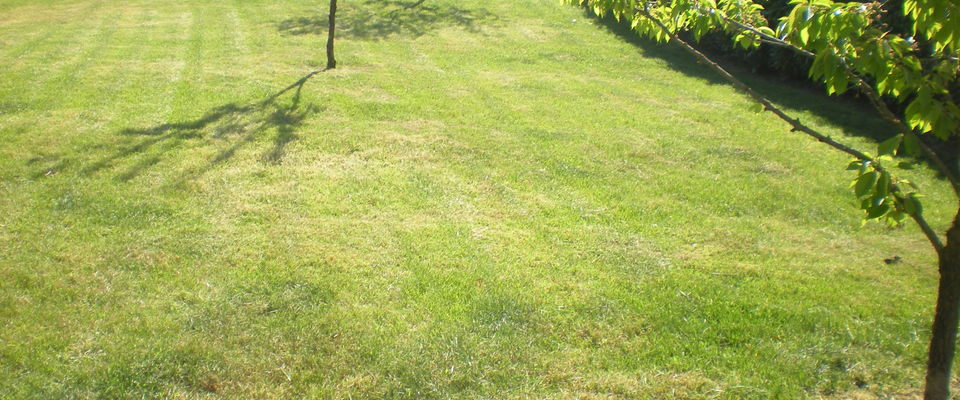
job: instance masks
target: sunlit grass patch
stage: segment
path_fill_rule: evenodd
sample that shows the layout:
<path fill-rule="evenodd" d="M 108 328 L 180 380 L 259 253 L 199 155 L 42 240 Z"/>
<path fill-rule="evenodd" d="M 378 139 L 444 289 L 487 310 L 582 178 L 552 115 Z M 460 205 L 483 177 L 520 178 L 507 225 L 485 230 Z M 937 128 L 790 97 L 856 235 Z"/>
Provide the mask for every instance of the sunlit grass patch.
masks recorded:
<path fill-rule="evenodd" d="M 302 79 L 321 65 L 325 10 L 320 4 L 288 1 L 41 1 L 0 0 L 0 323 L 0 398 L 808 398 L 889 397 L 913 392 L 919 386 L 933 300 L 934 256 L 915 228 L 860 227 L 843 168 L 848 161 L 763 115 L 748 113 L 750 103 L 671 48 L 629 43 L 578 10 L 549 1 L 511 2 L 428 0 L 416 9 L 414 1 L 344 1 L 340 68 Z M 748 77 L 778 101 L 828 133 L 867 150 L 884 127 L 861 108 L 759 78 Z M 928 193 L 928 217 L 944 227 L 947 195 L 931 172 L 920 167 L 912 178 Z"/>

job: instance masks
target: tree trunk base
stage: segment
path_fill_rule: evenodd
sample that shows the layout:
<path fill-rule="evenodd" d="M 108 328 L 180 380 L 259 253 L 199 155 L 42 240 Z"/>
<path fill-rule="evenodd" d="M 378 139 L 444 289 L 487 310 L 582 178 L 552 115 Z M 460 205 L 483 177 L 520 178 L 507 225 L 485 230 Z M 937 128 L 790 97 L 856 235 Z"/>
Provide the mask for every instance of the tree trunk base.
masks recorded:
<path fill-rule="evenodd" d="M 932 330 L 928 361 L 924 399 L 929 400 L 947 400 L 950 394 L 951 368 L 955 352 L 958 320 L 960 320 L 960 225 L 960 210 L 957 217 L 948 231 L 946 244 L 939 255 L 939 265 L 940 277 L 937 302 Z"/>

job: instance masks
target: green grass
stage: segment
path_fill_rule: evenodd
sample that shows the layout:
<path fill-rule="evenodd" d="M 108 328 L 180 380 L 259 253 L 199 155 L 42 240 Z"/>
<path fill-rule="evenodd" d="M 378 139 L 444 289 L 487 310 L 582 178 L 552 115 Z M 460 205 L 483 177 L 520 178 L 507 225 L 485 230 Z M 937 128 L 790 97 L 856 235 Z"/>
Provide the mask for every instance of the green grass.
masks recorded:
<path fill-rule="evenodd" d="M 320 74 L 269 103 L 264 100 L 323 64 L 324 1 L 262 0 L 0 0 L 0 399 L 101 398 L 724 398 L 882 398 L 916 394 L 921 384 L 936 280 L 934 253 L 914 226 L 892 231 L 872 224 L 860 229 L 841 155 L 798 134 L 768 115 L 751 114 L 749 102 L 675 49 L 626 41 L 580 11 L 553 0 L 429 0 L 418 9 L 404 10 L 400 1 L 343 0 L 340 69 Z M 887 129 L 862 109 L 803 90 L 751 79 L 806 122 L 865 150 Z M 931 172 L 922 169 L 908 173 L 927 193 L 928 218 L 942 231 L 949 217 L 949 194 Z M 905 261 L 887 266 L 881 260 L 896 255 Z"/>

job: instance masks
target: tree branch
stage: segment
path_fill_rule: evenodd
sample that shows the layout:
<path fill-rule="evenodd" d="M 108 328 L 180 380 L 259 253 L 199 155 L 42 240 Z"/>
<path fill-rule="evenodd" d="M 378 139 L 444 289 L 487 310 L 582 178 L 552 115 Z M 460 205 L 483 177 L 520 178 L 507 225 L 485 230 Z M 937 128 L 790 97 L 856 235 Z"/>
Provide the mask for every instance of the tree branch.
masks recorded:
<path fill-rule="evenodd" d="M 897 127 L 903 134 L 915 136 L 924 154 L 930 159 L 951 185 L 955 195 L 960 199 L 960 181 L 946 165 L 942 159 L 924 142 L 914 130 L 910 128 L 899 118 L 890 109 L 878 94 L 876 90 L 849 66 L 845 61 L 841 63 L 862 94 L 866 96 L 872 105 L 880 114 L 883 119 Z M 762 42 L 790 49 L 798 53 L 811 58 L 816 56 L 816 54 L 775 37 L 763 33 L 751 26 L 742 23 L 724 15 L 723 20 L 738 29 L 748 31 L 758 35 Z"/>
<path fill-rule="evenodd" d="M 815 53 L 809 51 L 795 46 L 778 38 L 765 34 L 753 27 L 742 23 L 731 18 L 723 14 L 723 20 L 741 30 L 749 31 L 758 35 L 764 42 L 791 49 L 807 57 L 815 57 Z"/>
<path fill-rule="evenodd" d="M 943 242 L 939 236 L 929 225 L 921 214 L 917 213 L 918 214 L 910 214 L 915 221 L 918 225 L 924 234 L 931 243 L 935 250 L 939 255 L 943 252 L 944 246 Z"/>
<path fill-rule="evenodd" d="M 675 43 L 681 46 L 684 50 L 693 55 L 701 62 L 719 74 L 736 88 L 750 96 L 754 100 L 762 104 L 764 108 L 792 126 L 791 131 L 800 132 L 812 137 L 822 143 L 862 161 L 870 161 L 875 169 L 881 173 L 886 170 L 870 156 L 858 150 L 840 143 L 829 137 L 801 123 L 798 119 L 792 118 L 769 100 L 735 77 L 718 64 L 696 49 L 681 39 L 659 20 L 649 13 L 648 8 L 637 10 L 643 16 L 655 24 Z M 920 214 L 916 213 L 909 213 L 927 237 L 937 252 L 941 252 L 944 246 L 941 239 Z M 891 183 L 890 188 L 895 192 L 899 191 L 898 187 Z"/>

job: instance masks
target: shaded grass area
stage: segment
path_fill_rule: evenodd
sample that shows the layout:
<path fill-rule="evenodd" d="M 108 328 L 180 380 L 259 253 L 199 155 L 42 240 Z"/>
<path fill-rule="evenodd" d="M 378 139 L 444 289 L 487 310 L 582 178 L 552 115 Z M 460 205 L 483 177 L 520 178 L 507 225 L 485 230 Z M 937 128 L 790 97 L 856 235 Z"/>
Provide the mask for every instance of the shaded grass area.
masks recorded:
<path fill-rule="evenodd" d="M 709 56 L 765 97 L 779 104 L 798 110 L 806 110 L 828 123 L 836 126 L 848 134 L 866 137 L 874 141 L 880 142 L 891 137 L 897 133 L 897 128 L 879 118 L 864 120 L 850 118 L 850 113 L 860 113 L 868 115 L 877 115 L 876 111 L 855 90 L 849 91 L 845 97 L 822 101 L 824 89 L 818 84 L 810 81 L 798 81 L 794 78 L 778 79 L 771 75 L 760 76 L 749 72 L 750 66 L 728 60 L 724 55 L 707 49 Z M 583 8 L 584 17 L 593 21 L 621 39 L 636 46 L 649 56 L 661 58 L 669 63 L 671 68 L 709 81 L 714 84 L 722 84 L 726 83 L 711 70 L 697 63 L 691 63 L 679 47 L 664 45 L 642 37 L 631 29 L 628 21 L 619 21 L 611 16 L 600 17 L 587 7 Z M 955 173 L 960 172 L 956 143 L 941 140 L 931 135 L 926 135 L 921 138 L 934 150 Z M 689 37 L 688 41 L 696 46 L 696 41 Z M 795 90 L 783 90 L 784 86 L 790 86 Z M 936 165 L 930 164 L 931 169 L 937 170 Z M 922 163 L 930 160 L 917 159 Z M 941 179 L 945 178 L 938 172 Z"/>
<path fill-rule="evenodd" d="M 338 35 L 343 38 L 365 40 L 384 40 L 396 36 L 416 38 L 441 28 L 454 26 L 473 34 L 481 33 L 480 26 L 487 26 L 498 23 L 498 16 L 484 8 L 470 7 L 463 7 L 453 3 L 431 2 L 416 0 L 368 0 L 348 3 L 343 12 L 348 16 L 338 27 Z M 326 35 L 329 22 L 326 15 L 317 12 L 315 16 L 303 16 L 285 19 L 279 22 L 277 27 L 281 33 L 291 35 Z"/>
<path fill-rule="evenodd" d="M 676 69 L 693 62 L 672 50 L 633 46 L 584 18 L 580 10 L 544 0 L 518 7 L 514 2 L 428 0 L 416 7 L 435 7 L 436 22 L 413 28 L 373 28 L 340 42 L 343 68 L 301 79 L 323 62 L 320 37 L 283 30 L 283 22 L 318 16 L 316 5 L 291 1 L 126 1 L 0 2 L 0 275 L 0 398 L 837 398 L 912 395 L 921 381 L 935 281 L 934 256 L 916 229 L 860 228 L 842 169 L 847 161 L 762 115 L 749 114 L 749 102 L 707 76 Z M 795 89 L 781 88 L 780 99 L 811 123 L 864 149 L 874 145 L 869 137 L 845 129 L 877 124 L 869 114 Z M 908 173 L 928 194 L 928 218 L 944 228 L 949 210 L 949 193 L 923 168 Z M 411 1 L 374 8 L 371 3 L 351 3 L 373 14 L 343 12 L 345 26 L 388 20 Z M 441 11 L 471 16 L 468 25 Z M 889 266 L 881 260 L 897 255 L 904 261 Z"/>

